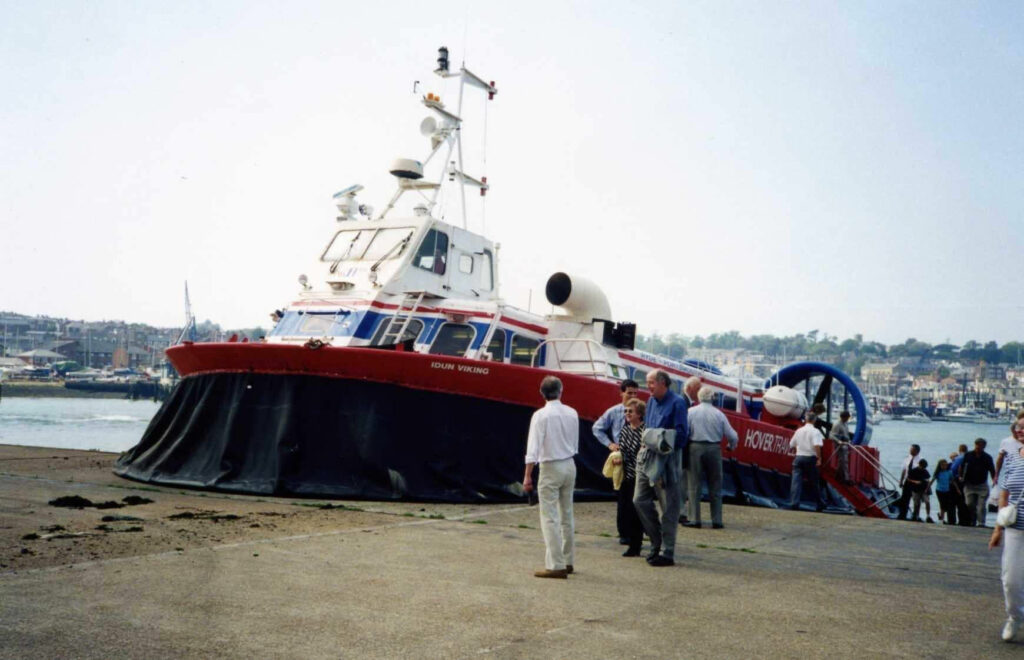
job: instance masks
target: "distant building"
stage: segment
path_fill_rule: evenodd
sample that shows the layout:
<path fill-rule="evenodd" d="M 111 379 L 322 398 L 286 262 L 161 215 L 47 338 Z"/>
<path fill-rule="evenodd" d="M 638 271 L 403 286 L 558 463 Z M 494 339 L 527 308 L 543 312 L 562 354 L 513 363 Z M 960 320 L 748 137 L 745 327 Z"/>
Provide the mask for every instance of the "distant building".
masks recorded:
<path fill-rule="evenodd" d="M 983 381 L 1006 381 L 1007 371 L 1005 367 L 997 364 L 979 364 L 974 373 L 975 379 Z"/>
<path fill-rule="evenodd" d="M 887 381 L 896 375 L 897 363 L 865 363 L 861 368 L 861 376 L 864 380 L 871 381 Z"/>

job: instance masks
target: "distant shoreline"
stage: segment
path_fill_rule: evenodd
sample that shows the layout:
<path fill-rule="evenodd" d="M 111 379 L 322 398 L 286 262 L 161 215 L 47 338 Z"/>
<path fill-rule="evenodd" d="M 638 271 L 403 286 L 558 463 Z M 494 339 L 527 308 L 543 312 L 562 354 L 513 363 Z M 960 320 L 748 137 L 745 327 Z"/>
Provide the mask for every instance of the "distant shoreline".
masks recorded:
<path fill-rule="evenodd" d="M 101 399 L 126 399 L 126 394 L 122 392 L 98 392 L 65 388 L 63 383 L 47 382 L 3 381 L 0 385 L 0 394 L 3 398 L 12 397 L 45 398 L 78 398 Z"/>

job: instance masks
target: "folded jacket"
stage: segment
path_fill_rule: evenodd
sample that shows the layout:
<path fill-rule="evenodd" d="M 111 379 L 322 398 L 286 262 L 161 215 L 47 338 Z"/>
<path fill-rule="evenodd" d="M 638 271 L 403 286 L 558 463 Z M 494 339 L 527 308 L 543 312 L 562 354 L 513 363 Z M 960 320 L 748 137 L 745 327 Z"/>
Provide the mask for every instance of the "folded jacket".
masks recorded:
<path fill-rule="evenodd" d="M 610 453 L 602 469 L 602 474 L 606 477 L 612 479 L 614 490 L 619 490 L 621 486 L 624 476 L 624 468 L 621 461 L 622 455 L 620 451 L 615 451 Z M 615 459 L 620 459 L 616 466 Z"/>

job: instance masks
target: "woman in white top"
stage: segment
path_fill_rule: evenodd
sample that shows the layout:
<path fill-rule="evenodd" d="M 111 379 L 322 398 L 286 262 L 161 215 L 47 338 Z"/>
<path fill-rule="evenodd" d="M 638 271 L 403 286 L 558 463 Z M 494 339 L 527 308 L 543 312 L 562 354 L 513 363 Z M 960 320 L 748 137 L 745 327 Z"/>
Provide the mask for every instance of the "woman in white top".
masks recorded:
<path fill-rule="evenodd" d="M 1001 578 L 1003 585 L 1007 619 L 1002 631 L 1002 639 L 1008 642 L 1013 640 L 1024 620 L 1024 505 L 1020 502 L 1024 486 L 1024 447 L 1015 453 L 1007 456 L 999 479 L 1002 489 L 1000 493 L 999 506 L 1004 507 L 1012 502 L 1017 503 L 1017 520 L 1005 530 L 997 524 L 992 533 L 989 544 L 990 550 L 1003 543 Z"/>

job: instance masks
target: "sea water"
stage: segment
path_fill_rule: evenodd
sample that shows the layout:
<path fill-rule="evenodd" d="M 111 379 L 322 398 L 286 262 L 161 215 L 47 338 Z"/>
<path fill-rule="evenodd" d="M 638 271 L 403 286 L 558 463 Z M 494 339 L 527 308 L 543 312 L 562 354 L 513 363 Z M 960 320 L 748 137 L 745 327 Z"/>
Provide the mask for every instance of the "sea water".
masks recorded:
<path fill-rule="evenodd" d="M 46 398 L 4 397 L 0 402 L 0 444 L 121 452 L 130 448 L 138 442 L 150 420 L 161 404 L 148 400 L 69 398 Z"/>

